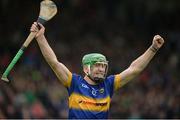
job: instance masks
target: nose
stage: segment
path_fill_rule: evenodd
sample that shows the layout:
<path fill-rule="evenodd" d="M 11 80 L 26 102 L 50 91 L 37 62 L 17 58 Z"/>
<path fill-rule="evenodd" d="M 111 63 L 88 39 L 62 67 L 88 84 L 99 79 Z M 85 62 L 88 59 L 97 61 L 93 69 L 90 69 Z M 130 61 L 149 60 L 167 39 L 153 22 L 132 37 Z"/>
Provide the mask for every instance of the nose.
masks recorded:
<path fill-rule="evenodd" d="M 104 72 L 105 71 L 105 67 L 102 65 L 101 64 L 98 68 L 100 72 Z"/>

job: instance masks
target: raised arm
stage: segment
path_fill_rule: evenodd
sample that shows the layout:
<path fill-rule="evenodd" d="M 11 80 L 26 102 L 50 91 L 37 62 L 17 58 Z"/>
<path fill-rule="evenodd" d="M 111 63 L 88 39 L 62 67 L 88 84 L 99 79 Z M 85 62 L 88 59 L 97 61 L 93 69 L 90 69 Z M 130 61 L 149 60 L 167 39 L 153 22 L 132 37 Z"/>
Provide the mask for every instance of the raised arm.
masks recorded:
<path fill-rule="evenodd" d="M 152 44 L 142 55 L 132 62 L 130 66 L 125 70 L 121 73 L 120 74 L 121 81 L 120 82 L 120 87 L 127 83 L 127 82 L 131 80 L 141 73 L 145 68 L 154 56 L 159 49 L 161 48 L 164 43 L 164 39 L 159 35 L 155 35 L 157 36 L 154 36 Z"/>
<path fill-rule="evenodd" d="M 58 78 L 62 83 L 64 86 L 69 87 L 72 75 L 72 73 L 67 69 L 65 65 L 64 65 L 60 62 L 58 61 L 56 56 L 52 49 L 49 45 L 44 35 L 44 33 L 45 29 L 43 25 L 39 24 L 40 28 L 40 30 L 38 29 L 37 24 L 35 21 L 31 28 L 31 32 L 37 32 L 37 33 L 35 37 L 37 41 L 41 51 L 45 59 L 55 73 Z"/>

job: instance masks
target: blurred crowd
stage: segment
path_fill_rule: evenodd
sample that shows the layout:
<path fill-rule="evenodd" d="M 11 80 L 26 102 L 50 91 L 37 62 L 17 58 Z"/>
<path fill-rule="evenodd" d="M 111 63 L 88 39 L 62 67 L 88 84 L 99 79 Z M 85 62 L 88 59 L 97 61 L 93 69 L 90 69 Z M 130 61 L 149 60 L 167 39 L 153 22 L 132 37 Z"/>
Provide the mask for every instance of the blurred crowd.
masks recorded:
<path fill-rule="evenodd" d="M 99 52 L 104 54 L 107 58 L 109 62 L 109 75 L 120 73 L 128 67 L 132 61 L 142 54 L 151 44 L 154 34 L 160 34 L 165 40 L 165 44 L 157 53 L 146 69 L 135 79 L 123 87 L 113 96 L 110 111 L 109 118 L 180 118 L 180 59 L 180 41 L 178 40 L 180 37 L 180 18 L 179 14 L 180 10 L 180 1 L 176 0 L 133 0 L 67 0 L 55 0 L 58 7 L 58 14 L 50 21 L 46 25 L 46 36 L 50 45 L 57 56 L 58 60 L 65 64 L 73 73 L 83 74 L 82 72 L 81 59 L 84 54 L 94 52 Z M 35 40 L 34 40 L 27 49 L 22 57 L 14 67 L 9 76 L 10 82 L 0 81 L 0 118 L 37 118 L 67 118 L 68 114 L 68 94 L 44 59 Z M 39 1 L 28 0 L 24 1 L 20 0 L 15 1 L 5 0 L 0 0 L 0 7 L 0 73 L 2 74 L 23 43 L 29 33 L 30 25 L 37 19 L 39 8 Z"/>

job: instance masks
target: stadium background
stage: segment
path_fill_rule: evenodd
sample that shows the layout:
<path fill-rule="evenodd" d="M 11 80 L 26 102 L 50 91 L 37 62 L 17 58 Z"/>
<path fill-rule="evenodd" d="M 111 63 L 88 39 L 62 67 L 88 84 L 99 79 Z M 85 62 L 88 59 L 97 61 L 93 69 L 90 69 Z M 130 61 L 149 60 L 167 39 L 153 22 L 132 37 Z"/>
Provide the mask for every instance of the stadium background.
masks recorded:
<path fill-rule="evenodd" d="M 118 91 L 113 97 L 110 111 L 109 118 L 180 118 L 180 87 L 179 83 L 180 79 L 180 64 L 179 60 L 180 54 L 180 21 L 180 0 L 55 0 L 59 10 L 57 15 L 46 25 L 46 35 L 50 44 L 57 56 L 59 60 L 63 62 L 71 71 L 82 74 L 81 61 L 82 56 L 86 53 L 93 52 L 100 52 L 107 56 L 109 63 L 109 74 L 121 72 L 136 58 L 144 52 L 150 45 L 155 34 L 159 34 L 163 36 L 165 40 L 165 44 L 142 74 Z M 0 80 L 0 118 L 67 118 L 68 107 L 67 106 L 67 93 L 65 89 L 58 81 L 56 77 L 42 56 L 36 41 L 33 41 L 21 59 L 13 69 L 9 77 L 12 81 L 8 84 Z M 7 66 L 23 43 L 29 32 L 30 27 L 33 21 L 35 21 L 39 13 L 39 0 L 0 0 L 0 74 L 2 74 Z"/>

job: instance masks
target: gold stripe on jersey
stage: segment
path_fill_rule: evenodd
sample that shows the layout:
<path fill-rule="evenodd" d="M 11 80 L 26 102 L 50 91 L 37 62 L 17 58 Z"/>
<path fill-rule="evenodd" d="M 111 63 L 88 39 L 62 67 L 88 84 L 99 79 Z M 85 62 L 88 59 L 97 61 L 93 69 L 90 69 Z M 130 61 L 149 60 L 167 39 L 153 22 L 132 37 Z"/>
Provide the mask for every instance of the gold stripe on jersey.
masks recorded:
<path fill-rule="evenodd" d="M 121 86 L 120 87 L 120 82 L 121 78 L 119 73 L 118 75 L 115 75 L 114 82 L 114 91 L 118 90 Z"/>
<path fill-rule="evenodd" d="M 69 88 L 71 84 L 72 78 L 72 74 L 73 73 L 69 72 L 68 77 L 69 75 L 67 84 L 68 88 Z"/>
<path fill-rule="evenodd" d="M 69 98 L 69 108 L 81 110 L 96 111 L 105 111 L 109 110 L 110 105 L 110 101 L 111 101 L 110 97 L 108 96 L 105 98 L 101 98 L 97 99 L 99 98 L 94 99 L 90 97 L 84 96 L 79 94 L 73 93 Z"/>

